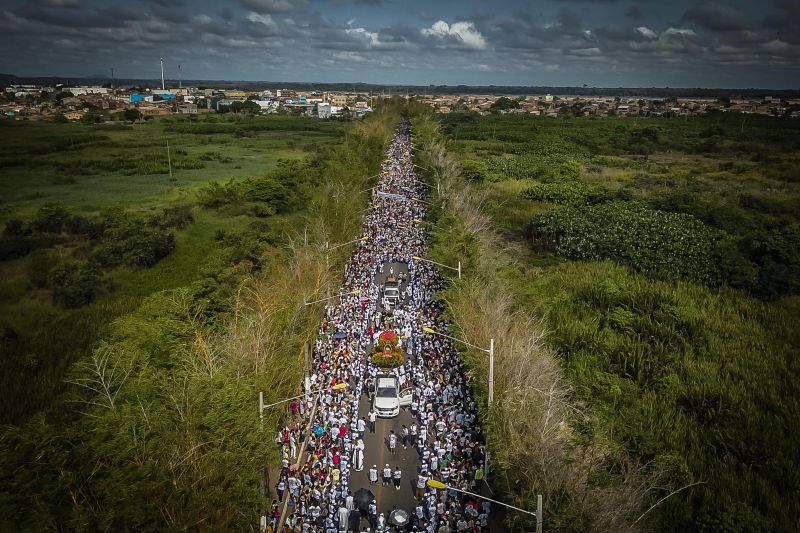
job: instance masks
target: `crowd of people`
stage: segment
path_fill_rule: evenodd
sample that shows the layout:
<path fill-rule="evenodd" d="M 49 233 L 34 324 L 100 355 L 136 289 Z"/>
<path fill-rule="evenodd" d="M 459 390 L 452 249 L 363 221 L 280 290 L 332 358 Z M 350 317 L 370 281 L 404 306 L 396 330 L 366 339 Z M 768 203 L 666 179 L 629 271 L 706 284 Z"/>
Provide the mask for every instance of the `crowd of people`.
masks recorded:
<path fill-rule="evenodd" d="M 282 521 L 284 531 L 337 533 L 369 531 L 483 532 L 488 530 L 490 503 L 454 490 L 437 490 L 426 483 L 432 479 L 462 490 L 478 493 L 484 476 L 485 442 L 460 357 L 449 339 L 422 331 L 424 327 L 447 332 L 442 303 L 433 298 L 444 286 L 445 280 L 433 265 L 412 259 L 427 252 L 425 225 L 427 186 L 417 180 L 414 170 L 412 136 L 409 123 L 404 118 L 390 144 L 363 224 L 363 238 L 345 268 L 339 303 L 327 305 L 313 350 L 308 401 L 292 402 L 289 422 L 275 437 L 284 457 L 267 526 L 275 530 Z M 414 481 L 417 508 L 408 510 L 411 519 L 406 526 L 392 525 L 387 510 L 378 508 L 376 500 L 360 508 L 350 488 L 353 472 L 363 470 L 364 430 L 374 431 L 374 414 L 359 413 L 359 399 L 378 372 L 367 353 L 380 331 L 393 328 L 401 337 L 407 356 L 403 365 L 392 370 L 403 384 L 411 384 L 415 396 L 410 408 L 416 422 L 399 435 L 402 447 L 415 446 L 421 465 Z M 383 287 L 378 280 L 391 263 L 407 263 L 409 275 L 400 277 L 402 299 L 389 311 L 380 302 Z M 377 483 L 379 473 L 385 483 L 400 489 L 401 472 L 388 466 L 363 474 L 370 484 Z"/>

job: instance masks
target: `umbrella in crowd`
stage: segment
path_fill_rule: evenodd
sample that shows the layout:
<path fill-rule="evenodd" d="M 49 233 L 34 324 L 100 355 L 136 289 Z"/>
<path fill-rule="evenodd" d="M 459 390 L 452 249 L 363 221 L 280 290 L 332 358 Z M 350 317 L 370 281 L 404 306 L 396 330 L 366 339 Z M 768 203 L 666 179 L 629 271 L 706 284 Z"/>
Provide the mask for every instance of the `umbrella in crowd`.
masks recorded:
<path fill-rule="evenodd" d="M 408 524 L 409 518 L 409 514 L 405 511 L 401 509 L 395 509 L 390 513 L 389 518 L 390 523 L 399 527 L 403 527 Z"/>
<path fill-rule="evenodd" d="M 338 331 L 340 332 L 336 332 L 333 336 L 333 338 L 338 340 L 343 339 L 347 337 L 347 333 L 343 331 Z"/>
<path fill-rule="evenodd" d="M 362 488 L 355 492 L 353 496 L 354 505 L 358 508 L 362 510 L 367 510 L 370 504 L 375 498 L 373 492 L 365 488 Z"/>

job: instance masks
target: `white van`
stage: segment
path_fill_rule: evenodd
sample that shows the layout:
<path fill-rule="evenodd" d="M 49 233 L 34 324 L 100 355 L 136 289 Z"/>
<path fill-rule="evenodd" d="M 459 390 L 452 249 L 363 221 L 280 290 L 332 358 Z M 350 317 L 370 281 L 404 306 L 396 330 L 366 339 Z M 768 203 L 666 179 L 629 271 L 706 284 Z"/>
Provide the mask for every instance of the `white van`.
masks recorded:
<path fill-rule="evenodd" d="M 411 405 L 413 397 L 413 393 L 411 388 L 399 390 L 399 381 L 396 376 L 388 374 L 379 374 L 376 378 L 375 396 L 373 402 L 373 408 L 379 417 L 387 418 L 391 418 L 399 415 L 400 407 L 406 407 Z"/>

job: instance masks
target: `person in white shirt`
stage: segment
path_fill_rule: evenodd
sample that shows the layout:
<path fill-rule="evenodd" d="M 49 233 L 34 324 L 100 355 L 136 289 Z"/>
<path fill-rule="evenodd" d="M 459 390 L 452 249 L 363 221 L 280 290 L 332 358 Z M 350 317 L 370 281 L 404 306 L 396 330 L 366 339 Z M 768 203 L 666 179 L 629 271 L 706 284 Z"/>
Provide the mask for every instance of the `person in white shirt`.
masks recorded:
<path fill-rule="evenodd" d="M 368 478 L 369 476 L 370 485 L 374 485 L 377 481 L 378 477 L 378 473 L 376 465 L 372 465 L 374 466 L 369 470 Z"/>
<path fill-rule="evenodd" d="M 397 437 L 394 432 L 393 430 L 390 430 L 389 440 L 388 445 L 389 443 L 389 450 L 392 455 L 396 454 L 395 453 L 396 446 L 397 442 Z"/>
<path fill-rule="evenodd" d="M 348 490 L 347 495 L 345 499 L 345 507 L 346 507 L 348 511 L 352 511 L 355 508 L 354 503 L 354 499 L 352 493 L 352 491 Z"/>
<path fill-rule="evenodd" d="M 369 412 L 368 416 L 370 433 L 375 433 L 375 427 L 377 418 L 377 414 L 373 409 Z"/>
<path fill-rule="evenodd" d="M 400 490 L 401 479 L 402 473 L 398 466 L 396 466 L 394 471 L 393 474 L 393 479 L 396 490 Z"/>
<path fill-rule="evenodd" d="M 387 487 L 390 483 L 391 478 L 392 474 L 392 471 L 388 464 L 386 464 L 382 472 L 383 481 L 382 485 Z"/>

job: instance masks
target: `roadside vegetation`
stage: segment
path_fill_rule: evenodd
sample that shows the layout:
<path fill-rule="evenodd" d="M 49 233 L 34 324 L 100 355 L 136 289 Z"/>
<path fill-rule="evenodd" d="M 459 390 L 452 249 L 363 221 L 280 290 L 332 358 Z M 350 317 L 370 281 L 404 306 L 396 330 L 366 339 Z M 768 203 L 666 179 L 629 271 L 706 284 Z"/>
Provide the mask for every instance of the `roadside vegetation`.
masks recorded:
<path fill-rule="evenodd" d="M 154 176 L 161 183 L 114 202 L 125 171 L 102 176 L 105 187 L 85 187 L 86 200 L 39 191 L 35 186 L 6 204 L 5 238 L 40 239 L 2 264 L 16 274 L 4 284 L 2 315 L 4 322 L 3 400 L 5 425 L 0 432 L 0 530 L 74 529 L 79 530 L 246 530 L 257 526 L 259 513 L 267 503 L 260 487 L 269 461 L 276 461 L 272 436 L 283 411 L 267 411 L 260 431 L 257 404 L 259 390 L 269 402 L 291 395 L 302 383 L 302 346 L 315 332 L 322 308 L 304 307 L 303 298 L 333 290 L 348 252 L 344 247 L 325 257 L 323 243 L 349 241 L 359 228 L 359 212 L 369 197 L 351 193 L 369 186 L 379 168 L 385 146 L 400 116 L 389 106 L 363 120 L 346 125 L 292 118 L 136 124 L 138 139 L 160 139 L 174 128 L 202 143 L 211 128 L 232 126 L 220 135 L 231 161 L 213 157 L 204 169 L 174 172 L 173 177 L 187 186 L 179 192 L 166 185 L 169 175 Z M 179 146 L 174 131 L 169 134 L 171 147 Z"/>
<path fill-rule="evenodd" d="M 433 254 L 445 263 L 465 261 L 465 277 L 445 294 L 459 333 L 479 345 L 496 338 L 495 405 L 486 418 L 495 465 L 493 487 L 522 507 L 535 509 L 535 493 L 545 495 L 545 528 L 563 531 L 790 531 L 800 524 L 800 488 L 798 442 L 800 324 L 800 125 L 790 120 L 720 115 L 681 120 L 649 119 L 550 119 L 513 116 L 437 115 L 435 119 L 420 111 L 416 123 L 425 144 L 420 159 L 432 183 L 439 180 L 445 205 L 433 236 Z M 485 389 L 486 363 L 483 354 L 466 352 L 478 392 Z M 527 531 L 531 526 L 510 515 L 512 528 Z"/>

